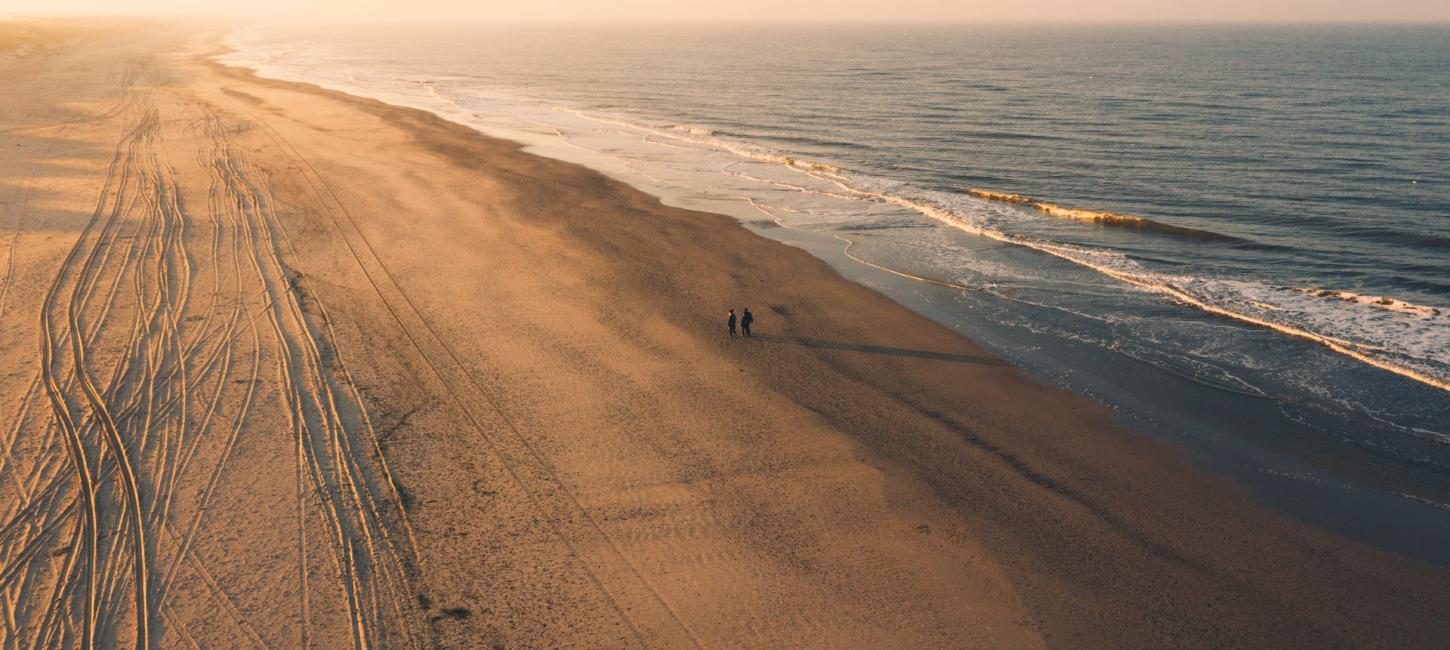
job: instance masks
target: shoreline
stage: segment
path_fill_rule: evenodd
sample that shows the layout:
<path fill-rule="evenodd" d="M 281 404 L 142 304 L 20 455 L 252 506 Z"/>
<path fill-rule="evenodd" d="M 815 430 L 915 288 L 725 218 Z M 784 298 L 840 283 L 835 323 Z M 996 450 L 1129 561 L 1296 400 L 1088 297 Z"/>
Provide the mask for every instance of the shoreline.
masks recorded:
<path fill-rule="evenodd" d="M 325 392 L 358 394 L 356 412 L 340 411 L 341 437 L 361 460 L 358 482 L 380 496 L 377 526 L 398 550 L 401 588 L 367 596 L 407 618 L 361 626 L 379 638 L 410 638 L 387 627 L 412 625 L 433 644 L 681 646 L 728 644 L 1117 647 L 1151 645 L 1430 644 L 1447 636 L 1444 572 L 1306 526 L 1256 504 L 1241 487 L 1189 467 L 1177 450 L 1120 427 L 1103 406 L 1030 378 L 955 332 L 843 277 L 809 252 L 759 236 L 729 216 L 679 209 L 584 167 L 540 157 L 429 113 L 205 63 L 172 49 L 118 45 L 139 71 L 134 92 L 170 120 L 156 123 L 176 172 L 147 168 L 197 207 L 206 205 L 207 169 L 222 169 L 244 217 L 276 232 L 279 254 L 267 285 L 298 306 L 284 341 L 314 341 Z M 198 537 L 202 557 L 234 557 L 251 578 L 212 568 L 236 599 L 231 617 L 276 641 L 348 637 L 346 620 L 329 613 L 353 596 L 321 559 L 301 567 L 286 561 L 297 539 L 270 529 L 311 528 L 312 552 L 327 557 L 322 516 L 280 490 L 266 508 L 246 509 L 271 483 L 223 483 L 225 532 Z M 286 425 L 240 419 L 249 472 L 291 487 L 294 470 Z M 227 624 L 203 617 L 206 590 L 201 580 L 170 601 L 195 635 L 217 634 Z M 717 311 L 746 300 L 756 308 L 758 340 L 725 340 Z M 86 132 L 72 164 L 101 166 L 115 123 Z M 80 177 L 42 209 L 92 200 L 95 179 Z M 41 105 L 78 87 L 101 97 L 114 91 L 85 80 L 25 95 Z M 300 622 L 290 620 L 298 573 L 316 589 Z M 34 297 L 22 296 L 3 317 L 7 331 L 22 326 Z M 3 340 L 15 368 L 28 352 L 23 339 Z M 43 277 L 55 261 L 39 257 L 21 263 Z M 208 166 L 187 167 L 198 146 Z"/>
<path fill-rule="evenodd" d="M 953 307 L 951 292 L 971 288 L 860 259 L 850 251 L 852 245 L 872 242 L 762 220 L 753 203 L 694 198 L 645 181 L 634 168 L 602 154 L 515 129 L 485 123 L 467 114 L 422 103 L 395 103 L 384 97 L 354 94 L 344 87 L 262 76 L 257 69 L 216 60 L 216 64 L 245 70 L 259 78 L 299 84 L 404 109 L 421 111 L 484 136 L 518 143 L 524 152 L 583 166 L 659 199 L 664 206 L 729 215 L 755 234 L 806 250 L 850 280 L 885 294 L 891 300 L 948 328 L 974 327 L 971 340 L 1016 364 L 1038 380 L 1084 397 L 1116 411 L 1118 423 L 1158 442 L 1166 442 L 1199 469 L 1225 477 L 1252 491 L 1259 502 L 1315 526 L 1444 568 L 1450 566 L 1450 519 L 1440 513 L 1450 510 L 1450 485 L 1444 478 L 1440 440 L 1390 441 L 1378 438 L 1346 445 L 1335 435 L 1319 436 L 1321 426 L 1334 426 L 1306 410 L 1293 416 L 1252 400 L 1253 396 L 1151 360 L 998 326 L 962 307 Z M 1251 324 L 1239 315 L 1217 315 L 1213 307 L 1191 301 L 1208 317 Z M 1296 450 L 1279 442 L 1288 437 L 1300 441 Z M 218 42 L 219 52 L 237 52 L 232 46 Z M 1389 444 L 1395 451 L 1386 457 L 1378 446 Z"/>

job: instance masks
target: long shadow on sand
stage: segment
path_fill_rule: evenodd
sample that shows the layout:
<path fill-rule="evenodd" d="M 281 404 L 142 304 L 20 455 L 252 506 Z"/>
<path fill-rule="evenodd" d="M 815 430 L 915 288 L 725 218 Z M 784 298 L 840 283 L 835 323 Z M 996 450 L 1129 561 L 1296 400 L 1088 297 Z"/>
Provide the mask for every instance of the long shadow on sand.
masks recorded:
<path fill-rule="evenodd" d="M 840 350 L 942 361 L 997 366 L 1009 365 L 1004 361 L 987 356 L 956 354 L 852 343 L 827 341 L 801 337 L 789 337 L 769 335 L 754 335 L 751 339 L 769 343 L 797 345 L 810 348 Z"/>

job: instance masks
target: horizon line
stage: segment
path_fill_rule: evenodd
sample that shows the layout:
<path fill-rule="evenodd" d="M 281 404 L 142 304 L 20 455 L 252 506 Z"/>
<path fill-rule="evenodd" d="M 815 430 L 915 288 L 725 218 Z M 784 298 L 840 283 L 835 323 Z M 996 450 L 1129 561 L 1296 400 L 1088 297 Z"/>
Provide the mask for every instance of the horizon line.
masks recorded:
<path fill-rule="evenodd" d="M 1389 26 L 1450 27 L 1450 17 L 1429 19 L 1401 18 L 1243 19 L 1235 18 L 1194 19 L 1190 18 L 1074 18 L 1054 19 L 1032 18 L 944 19 L 884 19 L 868 18 L 759 20 L 746 18 L 714 19 L 641 19 L 637 20 L 589 19 L 520 18 L 381 16 L 342 19 L 313 16 L 289 17 L 278 14 L 212 13 L 134 13 L 112 12 L 29 13 L 0 11 L 0 20 L 17 19 L 45 20 L 84 19 L 202 20 L 252 22 L 335 23 L 358 25 L 407 23 L 412 24 L 447 23 L 453 25 L 622 26 L 984 26 L 1155 26 L 1184 27 L 1220 26 Z"/>
<path fill-rule="evenodd" d="M 562 26 L 666 26 L 781 26 L 898 26 L 902 28 L 965 28 L 969 26 L 1162 26 L 1166 28 L 1238 28 L 1301 26 L 1308 29 L 1317 26 L 1371 26 L 1409 28 L 1450 28 L 1450 16 L 1443 19 L 1316 19 L 1150 19 L 1014 19 L 946 20 L 914 19 L 910 20 L 876 19 L 776 20 L 730 19 L 726 20 L 652 19 L 629 20 L 487 19 L 483 17 L 428 17 L 382 16 L 341 20 L 318 16 L 294 17 L 266 15 L 217 15 L 211 13 L 58 13 L 0 13 L 0 20 L 69 20 L 92 19 L 176 20 L 217 20 L 221 22 L 260 23 L 292 23 L 296 25 L 318 25 L 325 22 L 334 25 L 439 25 Z"/>

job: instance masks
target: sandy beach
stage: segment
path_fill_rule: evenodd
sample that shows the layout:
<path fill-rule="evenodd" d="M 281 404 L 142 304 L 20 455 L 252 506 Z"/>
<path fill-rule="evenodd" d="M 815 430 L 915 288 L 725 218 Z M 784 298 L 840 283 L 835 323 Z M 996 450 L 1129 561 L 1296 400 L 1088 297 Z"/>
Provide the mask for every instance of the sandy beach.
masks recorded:
<path fill-rule="evenodd" d="M 754 235 L 730 217 L 677 209 L 585 168 L 541 157 L 428 114 L 216 65 L 217 30 L 171 25 L 0 25 L 0 246 L 6 250 L 0 297 L 0 636 L 4 647 L 1108 647 L 1436 647 L 1450 639 L 1450 581 L 1443 570 L 1328 534 L 1257 504 L 1237 485 L 1194 469 L 1173 449 L 1121 428 L 1099 404 L 1039 383 L 955 333 L 841 277 L 806 252 Z M 756 317 L 754 338 L 727 338 L 723 312 L 749 304 Z"/>

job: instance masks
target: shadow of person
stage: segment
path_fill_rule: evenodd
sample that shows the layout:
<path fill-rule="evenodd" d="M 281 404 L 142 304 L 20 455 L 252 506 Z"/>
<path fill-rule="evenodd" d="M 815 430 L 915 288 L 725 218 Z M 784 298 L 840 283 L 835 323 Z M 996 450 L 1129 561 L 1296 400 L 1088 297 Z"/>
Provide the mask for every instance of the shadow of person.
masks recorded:
<path fill-rule="evenodd" d="M 902 357 L 993 366 L 1007 366 L 1006 362 L 989 356 L 957 354 L 844 342 L 837 342 L 801 337 L 792 337 L 758 334 L 752 338 L 771 343 L 796 345 L 809 348 L 839 350 Z"/>

